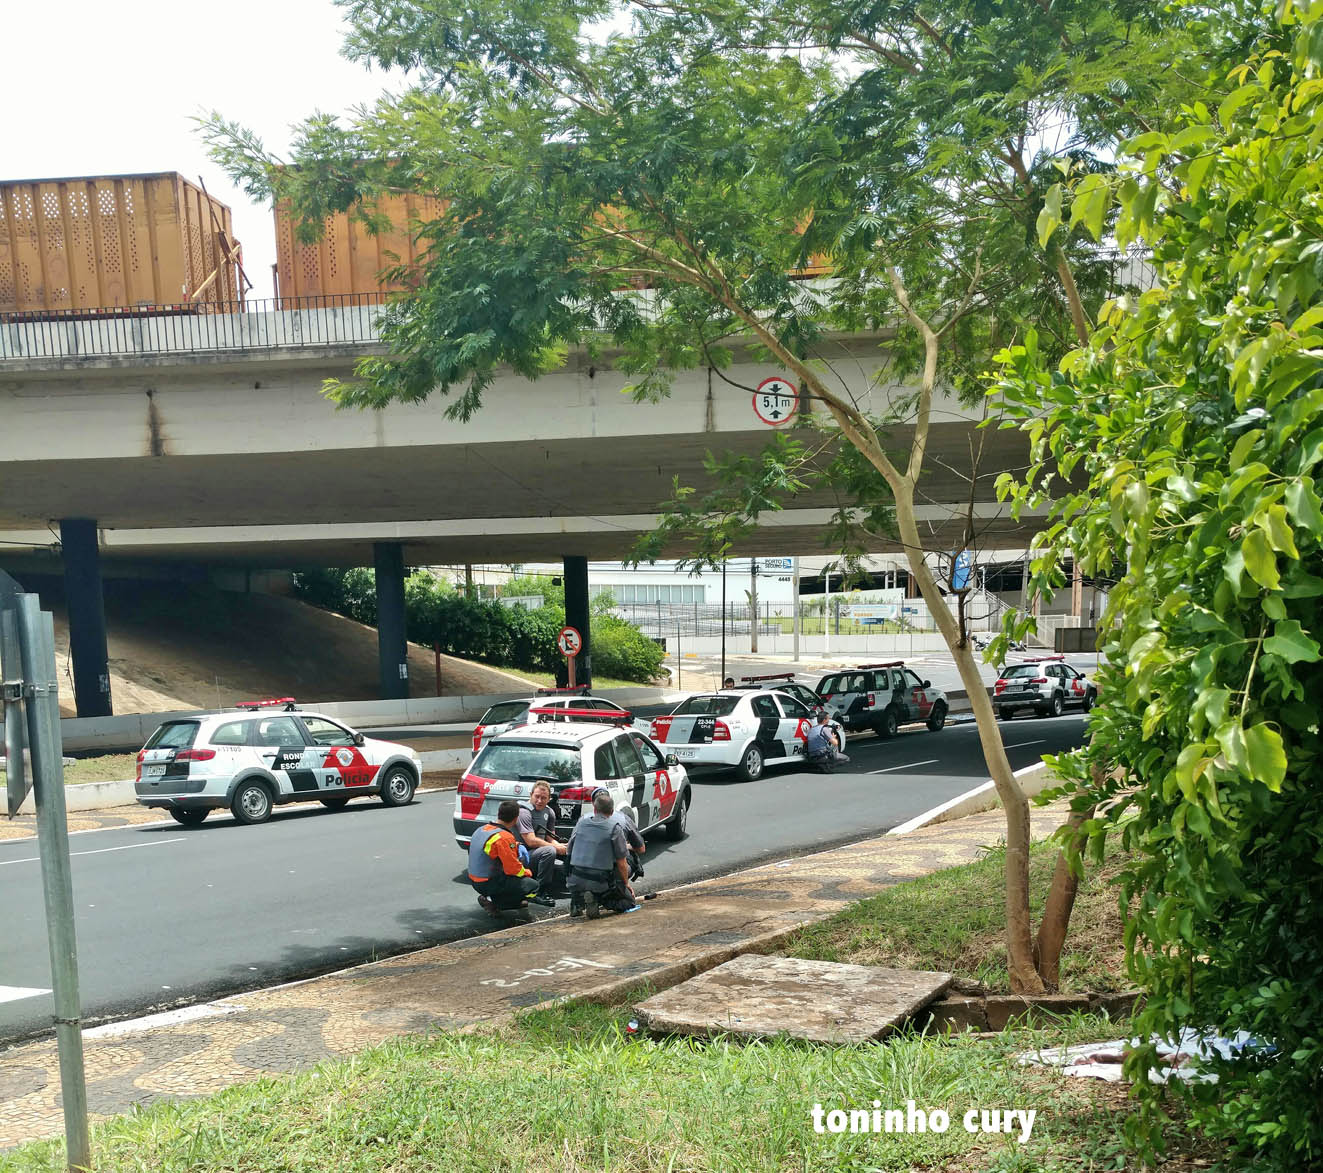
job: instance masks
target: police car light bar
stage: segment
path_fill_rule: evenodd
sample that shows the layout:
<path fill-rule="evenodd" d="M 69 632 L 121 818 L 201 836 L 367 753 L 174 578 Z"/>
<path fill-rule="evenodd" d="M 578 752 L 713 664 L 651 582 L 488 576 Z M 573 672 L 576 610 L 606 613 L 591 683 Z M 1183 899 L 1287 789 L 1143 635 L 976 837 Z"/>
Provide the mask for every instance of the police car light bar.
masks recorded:
<path fill-rule="evenodd" d="M 1065 661 L 1065 654 L 1054 654 L 1036 657 L 1022 658 L 1019 663 L 1029 664 L 1054 661 Z"/>
<path fill-rule="evenodd" d="M 632 712 L 579 709 L 564 707 L 546 707 L 542 708 L 529 708 L 528 716 L 540 718 L 572 718 L 585 719 L 599 723 L 617 725 L 632 724 L 634 718 Z"/>
<path fill-rule="evenodd" d="M 871 669 L 895 667 L 899 667 L 904 665 L 905 661 L 896 661 L 891 662 L 855 665 L 856 669 Z"/>
<path fill-rule="evenodd" d="M 236 703 L 235 708 L 248 711 L 254 711 L 265 708 L 281 707 L 286 711 L 295 711 L 297 703 L 294 697 L 284 697 L 280 698 L 269 698 L 260 700 L 240 702 Z"/>
<path fill-rule="evenodd" d="M 792 671 L 786 673 L 749 676 L 744 676 L 740 678 L 742 683 L 750 683 L 769 680 L 786 679 L 793 680 L 795 675 Z"/>
<path fill-rule="evenodd" d="M 590 685 L 579 685 L 572 687 L 542 688 L 537 690 L 537 696 L 583 695 L 587 695 L 590 690 Z"/>

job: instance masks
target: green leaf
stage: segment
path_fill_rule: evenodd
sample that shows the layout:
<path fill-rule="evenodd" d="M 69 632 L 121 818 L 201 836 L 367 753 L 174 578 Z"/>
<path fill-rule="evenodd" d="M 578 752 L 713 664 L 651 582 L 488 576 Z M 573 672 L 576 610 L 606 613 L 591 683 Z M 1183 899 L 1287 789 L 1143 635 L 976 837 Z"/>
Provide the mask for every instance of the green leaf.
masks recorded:
<path fill-rule="evenodd" d="M 1252 776 L 1265 784 L 1271 791 L 1278 792 L 1285 778 L 1287 761 L 1281 737 L 1276 730 L 1265 724 L 1257 724 L 1245 730 L 1245 741 L 1248 763 Z"/>
<path fill-rule="evenodd" d="M 1238 771 L 1245 771 L 1248 766 L 1247 747 L 1243 728 L 1239 718 L 1235 718 L 1221 725 L 1217 730 L 1215 736 L 1229 764 Z"/>
<path fill-rule="evenodd" d="M 1045 248 L 1053 233 L 1062 221 L 1061 209 L 1062 205 L 1062 185 L 1058 183 L 1051 186 L 1045 195 L 1043 207 L 1037 219 L 1037 232 L 1040 246 Z"/>
<path fill-rule="evenodd" d="M 1245 539 L 1241 548 L 1243 553 L 1245 568 L 1254 580 L 1267 589 L 1274 590 L 1278 588 L 1280 581 L 1275 558 L 1266 535 L 1261 529 L 1253 529 Z"/>
<path fill-rule="evenodd" d="M 1299 622 L 1293 619 L 1284 619 L 1277 622 L 1274 628 L 1274 634 L 1264 641 L 1264 651 L 1276 655 L 1289 663 L 1314 662 L 1320 660 L 1320 645 L 1303 630 Z"/>
<path fill-rule="evenodd" d="M 1259 516 L 1258 523 L 1268 539 L 1273 549 L 1294 559 L 1298 559 L 1299 555 L 1290 526 L 1287 520 L 1285 507 L 1281 505 L 1271 505 Z"/>
<path fill-rule="evenodd" d="M 1284 498 L 1286 506 L 1293 520 L 1298 527 L 1315 535 L 1316 539 L 1323 534 L 1323 511 L 1320 511 L 1319 499 L 1313 488 L 1312 478 L 1300 478 L 1290 481 L 1285 490 Z"/>
<path fill-rule="evenodd" d="M 1101 238 L 1106 212 L 1110 198 L 1110 189 L 1104 177 L 1096 172 L 1084 177 L 1076 187 L 1073 196 L 1071 220 L 1072 227 L 1082 222 L 1095 241 Z"/>

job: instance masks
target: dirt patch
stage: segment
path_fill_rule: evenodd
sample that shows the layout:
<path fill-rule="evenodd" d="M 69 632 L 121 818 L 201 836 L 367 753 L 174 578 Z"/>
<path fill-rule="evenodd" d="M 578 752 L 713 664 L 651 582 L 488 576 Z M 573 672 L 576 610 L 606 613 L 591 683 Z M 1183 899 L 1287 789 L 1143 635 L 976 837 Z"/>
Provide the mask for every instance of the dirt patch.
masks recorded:
<path fill-rule="evenodd" d="M 305 703 L 378 699 L 377 633 L 374 629 L 287 597 L 231 592 L 198 585 L 110 580 L 104 586 L 113 705 L 117 714 L 228 706 L 245 699 L 291 695 Z M 409 645 L 410 695 L 419 697 L 523 692 L 531 682 L 498 669 L 442 655 L 441 690 L 437 693 L 435 659 L 430 649 Z M 67 618 L 60 588 L 41 584 L 42 605 L 54 613 L 62 715 L 74 716 Z"/>

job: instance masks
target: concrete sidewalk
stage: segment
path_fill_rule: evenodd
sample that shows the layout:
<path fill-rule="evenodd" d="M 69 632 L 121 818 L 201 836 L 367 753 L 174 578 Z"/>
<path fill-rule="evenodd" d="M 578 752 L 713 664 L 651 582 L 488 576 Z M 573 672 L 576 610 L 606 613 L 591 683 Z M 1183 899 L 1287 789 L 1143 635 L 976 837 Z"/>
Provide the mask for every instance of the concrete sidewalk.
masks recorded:
<path fill-rule="evenodd" d="M 278 1075 L 360 1050 L 400 1033 L 500 1022 L 519 1010 L 566 997 L 611 1001 L 623 999 L 642 985 L 664 988 L 744 952 L 770 952 L 796 929 L 893 884 L 973 859 L 1005 834 L 1002 813 L 994 810 L 896 836 L 885 836 L 667 891 L 635 912 L 590 922 L 561 915 L 294 984 L 237 996 L 155 1017 L 91 1029 L 84 1033 L 89 1107 L 100 1118 L 163 1099 L 201 1096 L 259 1076 Z M 63 1133 L 55 1043 L 43 1039 L 0 1054 L 0 1148 Z M 1044 837 L 1066 820 L 1065 803 L 1034 812 L 1034 837 Z"/>

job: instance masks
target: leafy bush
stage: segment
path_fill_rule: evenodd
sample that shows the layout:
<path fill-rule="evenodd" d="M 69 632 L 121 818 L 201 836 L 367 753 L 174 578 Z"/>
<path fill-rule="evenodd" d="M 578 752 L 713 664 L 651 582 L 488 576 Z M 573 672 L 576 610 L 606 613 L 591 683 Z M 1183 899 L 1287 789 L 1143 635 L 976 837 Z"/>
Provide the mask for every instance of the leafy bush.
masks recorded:
<path fill-rule="evenodd" d="M 1323 5 L 1286 1 L 1252 58 L 1234 74 L 1215 113 L 1201 103 L 1183 112 L 1172 137 L 1154 132 L 1135 142 L 1118 191 L 1120 242 L 1140 235 L 1153 245 L 1160 286 L 1106 311 L 1089 347 L 1046 371 L 1032 339 L 1004 355 L 1007 407 L 1027 418 L 1041 469 L 1088 486 L 1055 502 L 1050 551 L 1035 562 L 1036 586 L 1061 585 L 1061 555 L 1073 549 L 1085 573 L 1118 576 L 1109 602 L 1090 746 L 1059 764 L 1073 779 L 1076 809 L 1100 811 L 1086 826 L 1095 844 L 1112 828 L 1135 854 L 1122 879 L 1132 910 L 1127 939 L 1130 971 L 1150 992 L 1135 1033 L 1172 1037 L 1183 1027 L 1248 1033 L 1257 1041 L 1239 1058 L 1207 1062 L 1219 1082 L 1180 1087 L 1198 1124 L 1247 1151 L 1255 1170 L 1323 1167 L 1323 749 L 1318 705 L 1323 686 L 1323 504 L 1323 296 Z M 1145 1078 L 1157 1061 L 1152 1047 L 1140 1046 L 1126 1064 L 1147 1110 L 1135 1135 L 1153 1147 L 1164 1092 Z M 1048 487 L 1041 481 L 1016 491 L 1017 506 L 1034 503 Z"/>
<path fill-rule="evenodd" d="M 514 581 L 518 594 L 543 594 L 547 600 L 560 599 L 562 606 L 548 605 L 533 611 L 464 596 L 447 582 L 426 571 L 414 571 L 405 583 L 406 627 L 410 640 L 449 654 L 502 666 L 551 673 L 564 662 L 556 646 L 557 635 L 565 623 L 562 587 L 552 586 L 549 579 L 529 577 Z M 657 678 L 663 656 L 660 647 L 631 624 L 609 614 L 609 598 L 593 600 L 592 654 L 594 671 L 599 675 L 648 683 Z M 305 570 L 293 576 L 295 596 L 368 625 L 375 625 L 377 614 L 374 574 L 369 568 Z"/>

